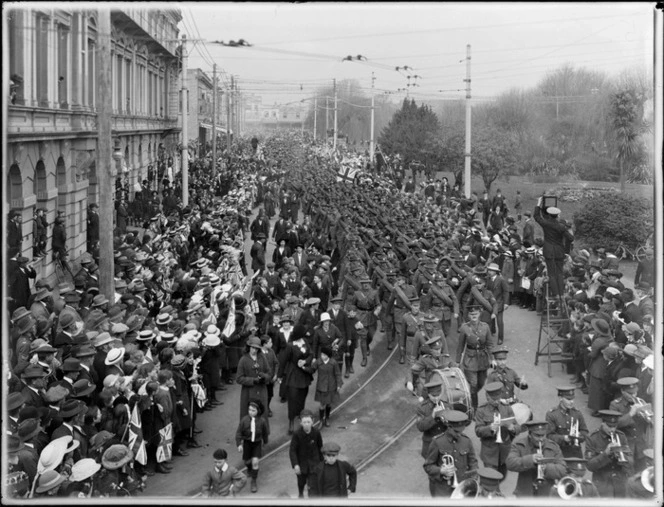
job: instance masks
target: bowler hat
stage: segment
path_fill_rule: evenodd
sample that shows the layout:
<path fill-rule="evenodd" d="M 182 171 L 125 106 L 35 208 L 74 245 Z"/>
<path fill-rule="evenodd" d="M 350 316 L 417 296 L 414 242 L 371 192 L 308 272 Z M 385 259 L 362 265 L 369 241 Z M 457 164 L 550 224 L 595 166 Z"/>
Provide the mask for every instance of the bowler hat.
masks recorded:
<path fill-rule="evenodd" d="M 595 331 L 601 335 L 610 335 L 610 327 L 608 323 L 603 319 L 596 319 L 591 320 L 591 325 Z"/>
<path fill-rule="evenodd" d="M 69 400 L 65 402 L 60 411 L 59 414 L 62 418 L 67 418 L 72 417 L 81 413 L 87 410 L 87 406 L 83 403 L 77 400 Z"/>

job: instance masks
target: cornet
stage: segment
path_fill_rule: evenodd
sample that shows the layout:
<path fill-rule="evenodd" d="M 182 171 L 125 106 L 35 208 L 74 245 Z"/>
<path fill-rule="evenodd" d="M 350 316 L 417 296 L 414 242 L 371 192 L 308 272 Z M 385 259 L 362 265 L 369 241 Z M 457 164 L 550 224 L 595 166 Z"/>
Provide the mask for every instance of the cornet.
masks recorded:
<path fill-rule="evenodd" d="M 545 480 L 544 473 L 544 465 L 538 463 L 537 468 L 537 481 L 543 481 Z M 543 453 L 542 444 L 540 441 L 539 444 L 538 454 L 543 457 Z"/>
<path fill-rule="evenodd" d="M 578 447 L 579 445 L 579 435 L 580 437 L 579 428 L 579 420 L 577 419 L 572 418 L 571 421 L 570 427 L 570 431 L 569 435 L 572 440 L 573 438 L 573 445 Z"/>
<path fill-rule="evenodd" d="M 625 463 L 628 461 L 623 452 L 622 445 L 620 441 L 620 439 L 616 434 L 615 432 L 611 432 L 610 437 L 612 445 L 613 444 L 617 446 L 617 451 L 615 449 L 614 452 L 617 452 L 618 459 L 619 464 L 620 463 Z"/>
<path fill-rule="evenodd" d="M 448 454 L 442 455 L 441 467 L 450 468 L 455 468 L 455 464 L 454 457 Z M 453 477 L 451 480 L 449 477 L 446 479 L 448 484 L 453 488 L 457 488 L 459 484 L 457 479 L 456 470 L 454 470 Z M 452 484 L 449 482 L 452 481 Z"/>
<path fill-rule="evenodd" d="M 496 437 L 495 442 L 498 443 L 503 443 L 503 441 L 501 435 L 501 418 L 500 413 L 494 414 L 494 416 L 493 424 L 498 426 L 498 427 L 496 431 Z"/>
<path fill-rule="evenodd" d="M 653 413 L 651 409 L 651 404 L 647 403 L 642 399 L 635 396 L 633 398 L 633 404 L 639 407 L 637 412 L 648 424 L 652 424 Z"/>

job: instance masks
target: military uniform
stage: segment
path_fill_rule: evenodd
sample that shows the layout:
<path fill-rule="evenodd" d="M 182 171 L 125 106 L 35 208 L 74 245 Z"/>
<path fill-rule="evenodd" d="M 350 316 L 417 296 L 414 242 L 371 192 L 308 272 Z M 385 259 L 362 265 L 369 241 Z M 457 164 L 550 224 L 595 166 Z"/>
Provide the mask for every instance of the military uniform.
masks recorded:
<path fill-rule="evenodd" d="M 375 289 L 369 288 L 363 288 L 360 290 L 356 290 L 351 299 L 351 305 L 357 308 L 357 319 L 364 327 L 357 331 L 360 343 L 360 347 L 362 354 L 362 365 L 366 366 L 367 357 L 370 353 L 368 348 L 372 341 L 377 325 L 377 318 L 374 313 L 376 308 L 380 306 L 380 302 L 378 298 L 378 293 Z M 370 279 L 366 278 L 359 281 L 362 283 L 370 282 Z"/>
<path fill-rule="evenodd" d="M 618 421 L 617 428 L 624 433 L 634 458 L 634 466 L 636 471 L 642 471 L 645 467 L 642 452 L 651 446 L 652 436 L 652 429 L 650 423 L 639 414 L 630 415 L 630 411 L 634 403 L 623 395 L 610 403 L 609 409 L 618 412 L 622 414 Z M 632 377 L 625 377 L 618 382 L 630 379 Z"/>
<path fill-rule="evenodd" d="M 573 457 L 574 458 L 566 458 L 565 461 L 568 472 L 567 477 L 570 477 L 577 481 L 579 489 L 579 494 L 571 498 L 577 497 L 582 499 L 585 498 L 594 498 L 599 497 L 599 493 L 593 482 L 583 477 L 587 471 L 586 466 L 587 461 L 585 459 Z M 571 497 L 562 497 L 558 488 L 558 481 L 551 489 L 549 496 L 569 500 Z"/>
<path fill-rule="evenodd" d="M 605 451 L 612 437 L 601 427 L 587 438 L 585 451 L 588 464 L 588 469 L 593 472 L 592 480 L 602 497 L 624 498 L 626 494 L 626 483 L 628 478 L 633 472 L 633 454 L 628 450 L 627 438 L 621 430 L 615 430 L 615 438 L 624 448 L 622 454 L 626 461 L 620 462 L 620 453 L 612 450 L 608 455 Z M 609 410 L 599 411 L 606 423 L 607 419 L 615 425 L 621 413 Z"/>
<path fill-rule="evenodd" d="M 388 349 L 393 348 L 395 336 L 400 338 L 405 334 L 404 325 L 404 317 L 408 311 L 408 309 L 404 302 L 396 295 L 396 291 L 394 291 L 390 297 L 387 308 L 388 312 L 392 309 L 393 315 L 394 331 L 394 335 L 390 336 L 390 335 L 387 336 L 388 342 Z M 400 286 L 401 291 L 410 299 L 418 296 L 414 286 L 405 283 Z"/>
<path fill-rule="evenodd" d="M 459 331 L 459 341 L 457 349 L 457 353 L 456 362 L 459 363 L 464 372 L 470 388 L 473 407 L 477 409 L 477 395 L 484 385 L 491 359 L 490 355 L 493 347 L 493 338 L 488 324 L 480 321 L 476 323 L 468 322 L 463 324 Z"/>
<path fill-rule="evenodd" d="M 511 448 L 512 439 L 523 429 L 514 421 L 514 413 L 511 406 L 498 403 L 494 405 L 487 403 L 478 408 L 475 414 L 475 434 L 479 437 L 481 442 L 480 457 L 485 467 L 492 468 L 498 471 L 504 476 L 506 475 L 506 460 Z M 498 436 L 491 427 L 497 415 L 500 415 L 501 420 L 508 420 L 515 425 L 515 430 L 511 432 L 508 428 L 509 425 L 501 424 L 500 433 L 502 443 L 496 442 Z M 486 385 L 487 392 L 500 392 L 503 386 L 498 382 L 493 382 Z"/>
<path fill-rule="evenodd" d="M 555 442 L 545 439 L 542 443 L 542 456 L 552 459 L 552 463 L 542 464 L 543 480 L 538 482 L 538 465 L 534 462 L 533 457 L 539 450 L 539 446 L 535 445 L 528 434 L 523 434 L 515 437 L 506 461 L 507 470 L 519 473 L 514 494 L 519 497 L 540 496 L 545 496 L 556 481 L 565 475 L 566 469 L 561 449 Z M 547 423 L 543 421 L 532 421 L 526 424 L 531 431 L 532 427 L 546 429 Z"/>
<path fill-rule="evenodd" d="M 477 460 L 471 440 L 465 434 L 457 433 L 449 427 L 446 432 L 433 440 L 428 450 L 426 459 L 423 468 L 429 476 L 430 493 L 432 497 L 450 497 L 453 491 L 453 477 L 447 478 L 441 474 L 441 466 L 444 465 L 443 456 L 450 455 L 453 459 L 456 476 L 458 482 L 475 477 L 477 470 Z M 468 419 L 465 413 L 452 410 L 444 412 L 443 417 L 452 424 L 460 424 Z M 462 416 L 463 420 L 457 422 Z"/>
<path fill-rule="evenodd" d="M 446 283 L 438 284 L 438 287 L 447 295 L 452 302 L 452 308 L 442 300 L 431 290 L 426 294 L 422 296 L 422 310 L 434 314 L 441 323 L 442 330 L 446 338 L 449 338 L 450 334 L 452 318 L 455 315 L 459 315 L 459 303 L 455 293 L 451 287 Z"/>
<path fill-rule="evenodd" d="M 583 414 L 577 408 L 572 408 L 566 411 L 562 407 L 558 406 L 546 412 L 546 420 L 549 425 L 549 432 L 546 437 L 557 443 L 560 447 L 563 453 L 564 457 L 583 457 L 583 453 L 581 444 L 588 436 L 589 431 L 585 422 Z M 574 445 L 574 439 L 570 438 L 568 443 L 565 440 L 565 436 L 569 436 L 571 428 L 572 420 L 578 421 L 578 427 L 580 436 L 578 439 L 578 445 Z"/>
<path fill-rule="evenodd" d="M 503 384 L 501 395 L 501 400 L 510 405 L 519 402 L 514 393 L 514 389 L 515 385 L 523 389 L 521 379 L 515 371 L 507 366 L 503 368 L 497 368 L 488 373 L 487 378 L 487 383 L 492 382 L 499 382 Z M 524 382 L 523 386 L 528 386 Z M 495 356 L 495 351 L 494 352 L 494 358 Z"/>
<path fill-rule="evenodd" d="M 408 362 L 412 364 L 418 356 L 415 351 L 416 333 L 421 330 L 423 317 L 422 313 L 418 312 L 416 316 L 412 311 L 408 311 L 403 318 L 402 335 L 398 336 L 398 341 L 401 353 L 400 363 L 403 364 L 404 355 L 408 360 Z M 415 298 L 412 302 L 416 301 Z"/>
<path fill-rule="evenodd" d="M 381 284 L 378 292 L 381 305 L 381 310 L 380 319 L 381 317 L 382 330 L 389 342 L 391 342 L 394 338 L 394 321 L 392 312 L 388 310 L 388 304 L 391 298 L 391 292 Z M 393 282 L 388 277 L 388 281 Z"/>
<path fill-rule="evenodd" d="M 422 434 L 422 446 L 421 453 L 422 457 L 426 459 L 429 447 L 434 438 L 444 433 L 448 427 L 439 414 L 434 418 L 434 410 L 438 406 L 425 394 L 426 398 L 417 409 L 416 413 L 417 419 L 416 427 Z M 436 383 L 436 387 L 429 383 L 424 386 L 432 392 L 437 386 L 437 392 L 440 393 L 440 383 Z M 441 409 L 444 408 L 442 402 L 440 402 Z"/>

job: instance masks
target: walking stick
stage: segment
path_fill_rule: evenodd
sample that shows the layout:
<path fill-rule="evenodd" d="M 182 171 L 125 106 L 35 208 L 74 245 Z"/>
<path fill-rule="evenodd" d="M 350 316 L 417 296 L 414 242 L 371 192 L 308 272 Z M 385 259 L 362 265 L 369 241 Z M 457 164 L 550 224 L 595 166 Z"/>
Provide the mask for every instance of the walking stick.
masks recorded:
<path fill-rule="evenodd" d="M 194 395 L 193 390 L 190 395 L 190 416 L 192 420 L 191 422 L 189 436 L 190 440 L 192 440 L 194 436 Z"/>

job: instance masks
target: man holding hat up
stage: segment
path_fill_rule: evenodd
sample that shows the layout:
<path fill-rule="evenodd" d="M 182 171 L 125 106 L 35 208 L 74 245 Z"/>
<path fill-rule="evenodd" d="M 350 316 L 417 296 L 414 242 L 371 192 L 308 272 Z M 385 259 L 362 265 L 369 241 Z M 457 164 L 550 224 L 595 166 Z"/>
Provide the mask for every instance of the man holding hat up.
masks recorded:
<path fill-rule="evenodd" d="M 546 420 L 549 425 L 549 430 L 547 437 L 552 441 L 559 445 L 565 458 L 583 458 L 583 453 L 581 443 L 585 441 L 589 432 L 583 415 L 579 410 L 574 407 L 575 387 L 570 385 L 557 387 L 559 402 L 558 406 L 546 412 Z"/>
<path fill-rule="evenodd" d="M 448 427 L 445 433 L 435 438 L 428 449 L 427 456 L 423 467 L 429 478 L 429 489 L 432 497 L 450 497 L 456 486 L 455 482 L 459 483 L 466 479 L 473 478 L 477 471 L 477 461 L 472 442 L 463 432 L 469 422 L 468 417 L 464 412 L 453 410 L 447 410 L 442 413 L 442 417 L 447 423 Z"/>
<path fill-rule="evenodd" d="M 593 472 L 592 480 L 602 497 L 615 498 L 624 498 L 626 494 L 626 480 L 633 472 L 633 456 L 629 448 L 625 434 L 616 428 L 622 413 L 611 410 L 601 410 L 602 423 L 600 427 L 588 437 L 586 444 L 586 456 L 588 469 Z"/>
<path fill-rule="evenodd" d="M 547 438 L 548 425 L 546 421 L 535 420 L 525 423 L 528 429 L 528 433 L 517 436 L 512 444 L 506 463 L 508 471 L 518 472 L 517 484 L 514 493 L 517 497 L 546 496 L 554 482 L 565 475 L 566 469 L 562 452 L 558 445 Z"/>

